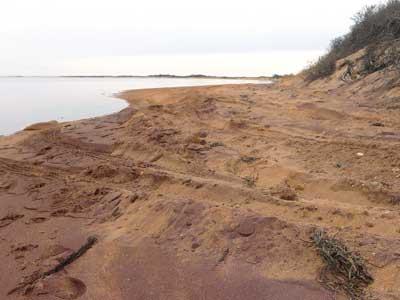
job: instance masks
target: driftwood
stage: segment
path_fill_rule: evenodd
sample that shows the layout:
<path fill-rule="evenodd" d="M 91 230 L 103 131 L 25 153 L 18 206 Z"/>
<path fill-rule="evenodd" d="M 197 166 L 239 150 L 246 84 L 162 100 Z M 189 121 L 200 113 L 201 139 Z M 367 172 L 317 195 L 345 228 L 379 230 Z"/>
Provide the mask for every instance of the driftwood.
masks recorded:
<path fill-rule="evenodd" d="M 363 259 L 357 254 L 352 252 L 340 241 L 332 237 L 328 236 L 326 232 L 322 230 L 317 230 L 312 234 L 311 239 L 318 252 L 325 264 L 320 274 L 320 282 L 327 288 L 335 292 L 342 291 L 346 293 L 352 300 L 361 299 L 365 299 L 365 293 L 364 289 L 373 282 L 373 278 L 368 271 Z"/>
<path fill-rule="evenodd" d="M 346 71 L 342 74 L 341 79 L 344 82 L 349 82 L 353 80 L 355 76 L 354 75 L 354 63 L 350 61 L 346 61 L 345 63 L 347 66 Z"/>
<path fill-rule="evenodd" d="M 47 277 L 60 271 L 83 255 L 97 242 L 97 238 L 91 235 L 87 240 L 77 251 L 75 251 L 51 269 L 47 271 L 35 274 L 28 280 L 23 282 L 13 289 L 8 292 L 8 295 L 10 295 L 25 288 L 26 287 L 35 283 L 39 280 Z"/>

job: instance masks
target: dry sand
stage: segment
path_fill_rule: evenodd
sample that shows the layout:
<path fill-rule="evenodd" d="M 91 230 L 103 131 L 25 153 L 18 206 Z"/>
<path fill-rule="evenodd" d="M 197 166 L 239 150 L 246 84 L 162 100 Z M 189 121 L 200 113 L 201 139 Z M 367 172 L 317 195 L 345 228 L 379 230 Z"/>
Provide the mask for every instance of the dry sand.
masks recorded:
<path fill-rule="evenodd" d="M 321 287 L 316 280 L 323 262 L 308 241 L 313 228 L 323 228 L 339 237 L 368 261 L 368 266 L 375 279 L 371 291 L 380 299 L 400 299 L 400 216 L 398 207 L 400 167 L 399 138 L 400 120 L 398 111 L 369 106 L 370 99 L 351 90 L 316 86 L 305 87 L 289 80 L 271 85 L 238 85 L 129 91 L 120 95 L 132 105 L 122 112 L 104 117 L 59 124 L 55 123 L 41 124 L 9 137 L 0 137 L 0 299 L 185 299 L 256 299 L 309 300 L 332 299 L 333 295 Z M 49 270 L 83 244 L 88 236 L 98 236 L 98 242 L 81 257 L 56 274 L 44 278 L 8 296 L 7 292 L 36 274 Z M 378 121 L 386 127 L 376 126 Z"/>

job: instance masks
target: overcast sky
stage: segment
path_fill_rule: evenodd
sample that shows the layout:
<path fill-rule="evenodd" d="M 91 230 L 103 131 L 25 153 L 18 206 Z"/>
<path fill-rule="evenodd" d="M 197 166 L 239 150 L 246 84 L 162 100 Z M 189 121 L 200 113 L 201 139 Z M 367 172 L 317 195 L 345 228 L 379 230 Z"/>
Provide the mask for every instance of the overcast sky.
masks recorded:
<path fill-rule="evenodd" d="M 310 0 L 299 1 L 293 0 L 240 0 L 55 0 L 0 0 L 0 75 L 36 75 L 139 74 L 170 73 L 181 74 L 198 73 L 222 75 L 269 75 L 275 73 L 297 72 L 324 51 L 331 39 L 346 32 L 350 26 L 352 15 L 366 5 L 373 4 L 378 1 L 360 0 L 340 0 L 332 1 Z"/>

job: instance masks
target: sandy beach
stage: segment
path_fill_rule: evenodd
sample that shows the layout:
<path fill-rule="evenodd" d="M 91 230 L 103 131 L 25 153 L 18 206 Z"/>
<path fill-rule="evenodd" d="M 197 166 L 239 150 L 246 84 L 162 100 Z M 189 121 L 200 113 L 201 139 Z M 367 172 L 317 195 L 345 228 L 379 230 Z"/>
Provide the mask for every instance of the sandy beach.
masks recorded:
<path fill-rule="evenodd" d="M 310 233 L 316 228 L 322 228 L 338 236 L 367 260 L 372 274 L 376 275 L 371 290 L 382 299 L 398 299 L 399 238 L 398 209 L 393 203 L 398 200 L 399 186 L 395 184 L 400 175 L 399 137 L 400 119 L 397 111 L 374 107 L 367 96 L 370 84 L 364 81 L 362 86 L 338 89 L 337 82 L 305 86 L 294 77 L 271 84 L 252 84 L 128 91 L 119 95 L 131 105 L 121 112 L 103 117 L 65 123 L 52 122 L 33 125 L 14 135 L 0 138 L 0 241 L 1 299 L 177 299 L 332 299 L 333 295 L 316 281 L 323 262 L 310 243 Z M 62 269 L 47 273 L 85 244 L 88 237 L 96 237 L 96 242 L 83 254 Z"/>

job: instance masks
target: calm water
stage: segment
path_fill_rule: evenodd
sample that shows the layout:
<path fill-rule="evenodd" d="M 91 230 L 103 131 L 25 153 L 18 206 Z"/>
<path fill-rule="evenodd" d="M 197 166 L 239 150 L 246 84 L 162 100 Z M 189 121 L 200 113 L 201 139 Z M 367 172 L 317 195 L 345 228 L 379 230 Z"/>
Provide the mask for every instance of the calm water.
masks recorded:
<path fill-rule="evenodd" d="M 131 89 L 183 86 L 191 86 L 234 83 L 250 83 L 255 81 L 224 80 L 214 79 L 177 79 L 155 78 L 0 78 L 0 135 L 7 135 L 20 130 L 30 124 L 52 120 L 63 121 L 68 121 L 104 115 L 119 111 L 127 106 L 126 102 L 120 99 L 116 99 L 113 94 L 124 90 Z"/>

